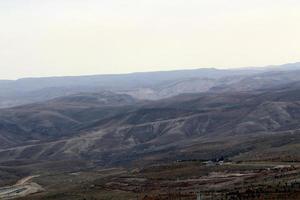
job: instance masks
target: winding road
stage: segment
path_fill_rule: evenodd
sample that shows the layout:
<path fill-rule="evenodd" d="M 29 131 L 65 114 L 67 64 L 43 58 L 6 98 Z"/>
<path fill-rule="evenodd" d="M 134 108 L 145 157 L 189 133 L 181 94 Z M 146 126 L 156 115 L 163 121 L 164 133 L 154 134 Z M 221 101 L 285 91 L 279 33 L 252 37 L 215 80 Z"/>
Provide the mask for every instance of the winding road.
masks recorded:
<path fill-rule="evenodd" d="M 35 178 L 39 176 L 37 175 L 33 176 L 29 176 L 22 179 L 18 181 L 15 185 L 11 186 L 4 187 L 0 188 L 0 199 L 3 200 L 12 199 L 22 197 L 39 192 L 43 191 L 44 189 L 39 185 L 38 184 L 31 181 L 34 177 Z"/>

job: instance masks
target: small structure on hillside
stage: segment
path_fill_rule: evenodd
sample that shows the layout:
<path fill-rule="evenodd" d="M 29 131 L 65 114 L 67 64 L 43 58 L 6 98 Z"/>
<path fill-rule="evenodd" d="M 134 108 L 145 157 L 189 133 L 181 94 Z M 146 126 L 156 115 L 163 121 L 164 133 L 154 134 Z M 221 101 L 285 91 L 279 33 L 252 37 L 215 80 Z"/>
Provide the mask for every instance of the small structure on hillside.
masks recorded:
<path fill-rule="evenodd" d="M 224 163 L 224 158 L 222 155 L 222 157 L 207 161 L 203 162 L 206 166 L 214 166 L 223 165 Z"/>

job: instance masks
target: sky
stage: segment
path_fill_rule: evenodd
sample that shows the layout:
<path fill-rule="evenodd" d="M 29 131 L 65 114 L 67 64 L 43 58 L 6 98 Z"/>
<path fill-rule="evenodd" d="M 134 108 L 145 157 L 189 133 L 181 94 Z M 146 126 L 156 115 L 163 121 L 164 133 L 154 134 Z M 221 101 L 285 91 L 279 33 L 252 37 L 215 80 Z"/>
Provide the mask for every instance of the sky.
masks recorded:
<path fill-rule="evenodd" d="M 300 0 L 295 0 L 0 0 L 0 79 L 14 79 L 24 77 L 34 77 L 76 75 L 122 73 L 213 67 L 226 68 L 273 65 L 300 61 Z"/>

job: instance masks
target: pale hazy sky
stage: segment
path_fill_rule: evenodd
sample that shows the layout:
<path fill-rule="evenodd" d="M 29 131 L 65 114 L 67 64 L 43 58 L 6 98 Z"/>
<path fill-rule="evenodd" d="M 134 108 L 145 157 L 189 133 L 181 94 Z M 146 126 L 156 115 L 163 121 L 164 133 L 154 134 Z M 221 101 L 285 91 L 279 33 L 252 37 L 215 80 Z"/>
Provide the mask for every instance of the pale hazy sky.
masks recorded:
<path fill-rule="evenodd" d="M 20 77 L 37 76 L 72 75 L 110 73 L 122 73 L 138 71 L 150 71 L 206 67 L 225 67 L 258 66 L 300 61 L 300 0 L 0 0 L 0 79 L 7 78 L 12 79 Z"/>

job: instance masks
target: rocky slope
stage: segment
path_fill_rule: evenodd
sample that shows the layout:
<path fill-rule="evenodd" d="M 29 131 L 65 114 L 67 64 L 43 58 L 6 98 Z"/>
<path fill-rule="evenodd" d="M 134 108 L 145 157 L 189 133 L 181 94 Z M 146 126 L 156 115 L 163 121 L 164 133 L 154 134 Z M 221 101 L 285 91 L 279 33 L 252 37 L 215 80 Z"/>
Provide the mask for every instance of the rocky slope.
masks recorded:
<path fill-rule="evenodd" d="M 139 160 L 145 163 L 168 159 L 172 160 L 183 159 L 210 159 L 220 156 L 230 157 L 232 159 L 249 155 L 247 159 L 252 159 L 256 152 L 264 152 L 263 156 L 269 159 L 275 158 L 279 155 L 270 152 L 284 150 L 286 157 L 292 156 L 295 149 L 299 149 L 300 139 L 299 135 L 300 125 L 300 88 L 298 83 L 294 83 L 293 87 L 289 86 L 276 87 L 267 91 L 256 90 L 258 91 L 214 93 L 186 94 L 157 101 L 150 101 L 142 102 L 127 95 L 115 94 L 110 92 L 81 94 L 68 96 L 41 103 L 34 104 L 2 110 L 0 116 L 1 121 L 0 134 L 1 147 L 0 152 L 0 161 L 15 160 L 29 160 L 33 161 L 46 160 L 86 160 L 95 162 L 101 165 L 127 164 Z M 292 139 L 286 141 L 286 136 Z M 296 154 L 293 159 L 298 159 Z"/>

